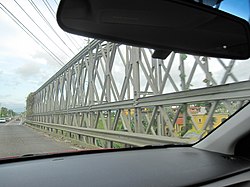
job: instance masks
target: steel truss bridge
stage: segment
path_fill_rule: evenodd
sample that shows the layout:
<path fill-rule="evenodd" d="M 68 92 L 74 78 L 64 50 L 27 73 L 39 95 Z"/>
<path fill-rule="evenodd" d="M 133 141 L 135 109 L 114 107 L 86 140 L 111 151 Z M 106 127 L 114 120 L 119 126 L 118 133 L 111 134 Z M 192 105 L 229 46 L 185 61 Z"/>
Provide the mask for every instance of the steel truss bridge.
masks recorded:
<path fill-rule="evenodd" d="M 75 138 L 86 143 L 102 147 L 144 146 L 149 144 L 188 143 L 193 140 L 182 137 L 184 133 L 191 129 L 198 134 L 198 139 L 214 128 L 215 115 L 221 114 L 229 116 L 245 104 L 250 99 L 250 86 L 249 77 L 240 79 L 234 72 L 234 68 L 239 68 L 237 61 L 181 54 L 172 52 L 165 60 L 151 58 L 153 51 L 149 49 L 127 46 L 98 40 L 94 40 L 36 91 L 30 94 L 27 100 L 27 118 L 26 123 L 35 127 Z M 198 114 L 204 118 L 202 125 L 197 119 Z"/>

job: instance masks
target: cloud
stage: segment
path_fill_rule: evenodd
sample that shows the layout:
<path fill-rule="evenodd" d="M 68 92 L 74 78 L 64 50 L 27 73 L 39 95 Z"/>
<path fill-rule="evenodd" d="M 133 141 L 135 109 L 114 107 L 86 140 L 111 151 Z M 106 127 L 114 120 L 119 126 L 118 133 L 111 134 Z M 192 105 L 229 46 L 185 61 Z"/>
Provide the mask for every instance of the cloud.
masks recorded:
<path fill-rule="evenodd" d="M 10 94 L 0 94 L 0 97 L 3 98 L 10 97 L 12 95 Z"/>
<path fill-rule="evenodd" d="M 13 111 L 18 113 L 26 111 L 25 110 L 25 105 L 24 103 L 12 102 L 1 102 L 0 100 L 0 107 L 5 107 L 9 109 L 12 109 Z"/>
<path fill-rule="evenodd" d="M 18 86 L 22 84 L 19 80 L 13 79 L 11 80 L 6 81 L 3 85 L 5 85 L 7 87 L 11 87 L 16 88 L 16 86 Z"/>
<path fill-rule="evenodd" d="M 2 12 L 0 16 L 0 60 L 0 80 L 1 84 L 0 93 L 0 103 L 4 104 L 13 108 L 24 108 L 26 98 L 29 93 L 36 90 L 56 72 L 62 67 L 29 36 L 12 20 L 8 16 Z M 13 1 L 4 1 L 2 4 L 7 8 L 36 36 L 56 55 L 66 63 L 75 55 L 71 54 L 68 57 L 58 50 L 40 30 L 31 21 Z M 40 17 L 30 5 L 28 1 L 19 2 L 27 12 L 44 31 L 64 50 L 68 53 L 67 48 L 53 33 L 49 27 L 42 21 Z M 52 17 L 43 4 L 40 2 L 36 2 L 40 9 L 56 31 L 59 33 L 64 41 L 66 35 L 59 28 L 56 22 L 56 19 Z M 67 44 L 70 42 L 65 41 L 67 46 L 71 47 L 71 44 Z"/>
<path fill-rule="evenodd" d="M 38 64 L 34 63 L 26 63 L 16 69 L 16 73 L 18 74 L 23 78 L 28 78 L 33 77 L 40 73 L 40 68 L 41 68 Z"/>
<path fill-rule="evenodd" d="M 26 81 L 37 86 L 37 88 L 44 82 L 50 78 L 55 72 L 57 72 L 60 67 L 53 62 L 50 61 L 52 61 L 48 55 L 44 53 L 36 53 L 36 54 L 28 56 L 29 57 L 19 57 L 19 61 L 20 61 L 19 65 L 15 67 L 13 74 L 17 77 L 19 78 L 22 83 Z"/>
<path fill-rule="evenodd" d="M 250 70 L 249 72 L 250 66 L 250 59 L 246 60 L 237 60 L 234 67 L 233 68 L 232 73 L 237 77 L 238 81 L 242 81 L 249 80 L 250 76 Z"/>

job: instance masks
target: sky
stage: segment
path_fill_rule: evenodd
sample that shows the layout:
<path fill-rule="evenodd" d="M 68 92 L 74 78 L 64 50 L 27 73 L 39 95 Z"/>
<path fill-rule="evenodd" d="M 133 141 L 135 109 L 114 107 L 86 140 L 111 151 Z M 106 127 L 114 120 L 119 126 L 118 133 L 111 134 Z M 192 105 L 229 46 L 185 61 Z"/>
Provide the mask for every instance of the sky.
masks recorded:
<path fill-rule="evenodd" d="M 0 96 L 0 107 L 3 106 L 19 111 L 23 111 L 25 107 L 25 102 L 27 95 L 31 92 L 36 90 L 57 71 L 62 67 L 62 63 L 66 63 L 87 44 L 86 38 L 64 33 L 57 24 L 54 15 L 52 13 L 56 12 L 58 4 L 58 0 L 27 0 L 23 1 L 5 0 L 0 0 L 1 5 L 0 14 Z M 59 62 L 52 57 L 35 41 L 14 22 L 3 10 L 6 8 L 24 25 L 50 50 L 62 61 Z M 34 8 L 31 3 L 35 4 L 46 19 L 45 20 L 50 24 L 47 24 Z M 28 17 L 24 11 L 26 11 L 29 15 Z M 52 7 L 49 12 L 48 8 Z M 54 29 L 53 31 L 50 26 Z"/>
<path fill-rule="evenodd" d="M 67 34 L 58 27 L 55 16 L 59 0 L 0 0 L 0 84 L 0 107 L 4 106 L 19 112 L 24 111 L 26 98 L 30 92 L 32 92 L 36 90 L 54 74 L 87 44 L 87 39 L 83 37 Z M 249 19 L 249 9 L 248 0 L 225 0 L 221 5 L 221 9 L 228 10 L 246 19 Z M 16 24 L 6 13 L 7 10 L 19 20 L 28 30 L 25 31 L 30 32 L 33 34 L 33 39 Z M 240 64 L 244 62 L 237 62 L 235 69 L 235 73 L 242 72 L 237 76 L 241 76 L 243 71 L 247 74 L 250 68 L 241 68 Z M 46 46 L 55 55 L 57 59 L 46 52 L 41 45 Z M 214 71 L 218 72 L 223 68 L 221 67 L 214 66 Z M 113 69 L 119 73 L 119 67 L 117 66 Z M 38 45 L 38 40 L 42 41 L 43 44 Z M 178 70 L 178 66 L 176 66 L 176 73 Z M 220 76 L 220 72 L 219 74 L 214 76 Z M 232 6 L 233 1 L 234 5 Z"/>

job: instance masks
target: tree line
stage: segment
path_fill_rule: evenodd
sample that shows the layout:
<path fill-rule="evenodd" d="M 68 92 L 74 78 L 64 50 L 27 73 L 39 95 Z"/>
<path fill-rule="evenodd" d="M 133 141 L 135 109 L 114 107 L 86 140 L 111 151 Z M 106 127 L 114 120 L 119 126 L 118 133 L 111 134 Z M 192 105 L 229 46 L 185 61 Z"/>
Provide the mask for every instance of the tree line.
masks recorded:
<path fill-rule="evenodd" d="M 9 109 L 5 107 L 1 107 L 0 110 L 0 117 L 12 117 L 16 115 L 16 113 L 11 109 Z"/>

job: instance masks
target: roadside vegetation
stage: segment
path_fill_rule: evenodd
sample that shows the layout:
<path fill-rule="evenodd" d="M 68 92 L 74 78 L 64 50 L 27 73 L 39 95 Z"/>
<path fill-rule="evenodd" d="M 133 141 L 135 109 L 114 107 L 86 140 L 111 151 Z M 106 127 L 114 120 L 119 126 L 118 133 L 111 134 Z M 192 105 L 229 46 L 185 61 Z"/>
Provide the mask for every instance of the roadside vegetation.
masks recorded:
<path fill-rule="evenodd" d="M 13 117 L 17 115 L 18 114 L 11 109 L 9 109 L 5 107 L 1 107 L 0 110 L 0 117 Z"/>

